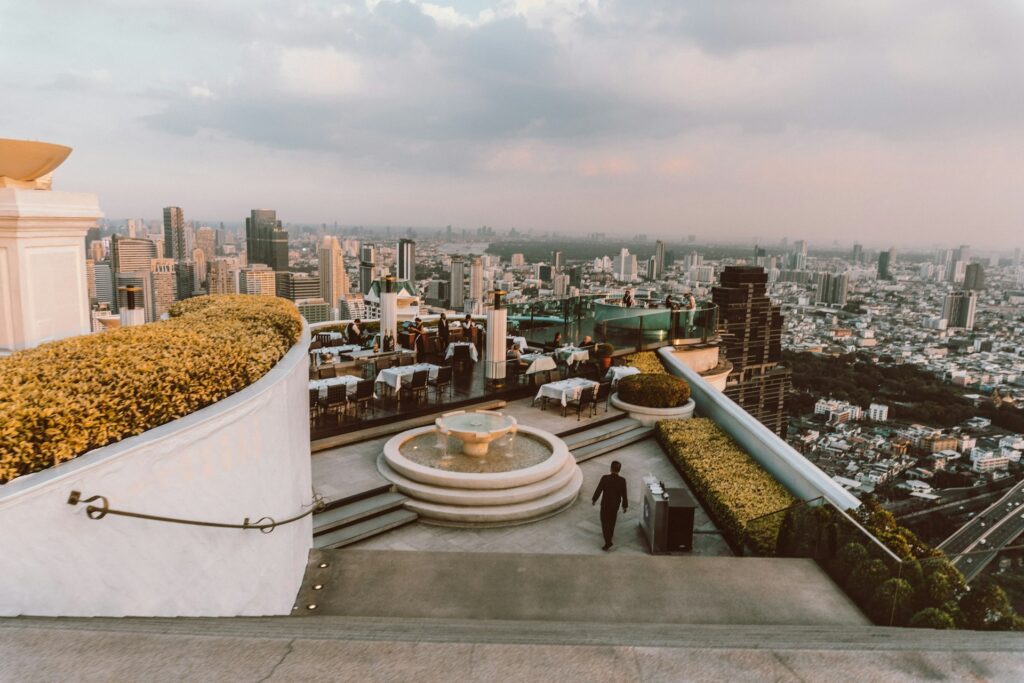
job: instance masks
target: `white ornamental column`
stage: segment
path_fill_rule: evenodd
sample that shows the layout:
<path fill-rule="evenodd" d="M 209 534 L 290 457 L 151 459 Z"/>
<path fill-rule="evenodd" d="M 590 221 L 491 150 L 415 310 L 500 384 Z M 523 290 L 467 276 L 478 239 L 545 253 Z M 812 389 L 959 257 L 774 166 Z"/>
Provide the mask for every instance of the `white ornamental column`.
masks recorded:
<path fill-rule="evenodd" d="M 0 139 L 0 356 L 45 342 L 91 332 L 84 240 L 87 232 L 102 216 L 95 193 L 52 192 L 50 174 L 71 152 L 70 148 L 46 143 Z"/>
<path fill-rule="evenodd" d="M 396 348 L 397 346 L 397 319 L 398 295 L 396 291 L 396 279 L 392 276 L 388 276 L 382 279 L 380 332 L 382 343 L 384 338 L 390 334 L 392 338 L 396 340 Z"/>
<path fill-rule="evenodd" d="M 141 304 L 142 294 L 142 289 L 134 286 L 128 286 L 118 291 L 125 291 L 126 305 L 119 310 L 120 327 L 136 326 L 145 324 L 145 310 Z"/>
<path fill-rule="evenodd" d="M 493 306 L 487 313 L 485 359 L 485 378 L 494 385 L 503 385 L 506 377 L 507 312 L 501 297 L 507 293 L 496 289 L 493 293 Z"/>

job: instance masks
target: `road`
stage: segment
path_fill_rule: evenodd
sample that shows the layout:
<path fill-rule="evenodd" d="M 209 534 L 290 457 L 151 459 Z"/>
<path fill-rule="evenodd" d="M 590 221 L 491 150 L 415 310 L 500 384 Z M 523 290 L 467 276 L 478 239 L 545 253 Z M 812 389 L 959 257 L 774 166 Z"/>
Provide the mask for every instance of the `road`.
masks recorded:
<path fill-rule="evenodd" d="M 968 582 L 974 579 L 991 560 L 995 558 L 999 550 L 1011 542 L 1024 531 L 1024 480 L 1010 489 L 998 501 L 977 515 L 937 547 L 950 557 L 953 563 L 964 575 Z"/>

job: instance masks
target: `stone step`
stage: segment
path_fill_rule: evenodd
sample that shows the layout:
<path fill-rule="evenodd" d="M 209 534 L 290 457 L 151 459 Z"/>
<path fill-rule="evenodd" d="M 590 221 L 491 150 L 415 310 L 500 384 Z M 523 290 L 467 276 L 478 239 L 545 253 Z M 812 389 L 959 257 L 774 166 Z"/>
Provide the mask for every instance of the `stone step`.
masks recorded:
<path fill-rule="evenodd" d="M 332 498 L 324 498 L 324 507 L 320 514 L 329 510 L 347 505 L 376 496 L 394 491 L 394 487 L 388 482 L 381 483 L 381 484 L 349 494 Z"/>
<path fill-rule="evenodd" d="M 403 509 L 397 509 L 377 516 L 371 517 L 314 537 L 314 547 L 318 549 L 332 549 L 346 546 L 417 520 L 419 514 Z"/>
<path fill-rule="evenodd" d="M 615 408 L 610 407 L 608 413 L 603 413 L 603 406 L 601 406 L 600 416 L 590 420 L 586 423 L 572 423 L 571 427 L 555 433 L 562 439 L 568 441 L 568 437 L 590 429 L 612 423 L 627 416 L 626 414 Z"/>
<path fill-rule="evenodd" d="M 398 493 L 385 492 L 328 509 L 313 516 L 313 536 L 319 536 L 340 527 L 349 525 L 366 518 L 375 516 L 401 507 L 408 498 Z"/>
<path fill-rule="evenodd" d="M 575 450 L 618 435 L 641 426 L 637 420 L 623 416 L 603 424 L 576 433 L 563 438 L 570 450 Z"/>
<path fill-rule="evenodd" d="M 594 458 L 647 438 L 653 435 L 654 427 L 635 427 L 612 437 L 571 451 L 578 463 Z"/>

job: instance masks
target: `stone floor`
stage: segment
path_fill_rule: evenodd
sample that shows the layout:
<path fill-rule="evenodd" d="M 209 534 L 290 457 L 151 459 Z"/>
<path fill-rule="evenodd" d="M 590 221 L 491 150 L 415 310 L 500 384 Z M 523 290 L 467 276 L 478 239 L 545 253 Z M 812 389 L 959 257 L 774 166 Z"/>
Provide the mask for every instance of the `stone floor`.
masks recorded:
<path fill-rule="evenodd" d="M 570 507 L 549 518 L 521 526 L 472 529 L 443 527 L 417 522 L 369 539 L 352 547 L 367 549 L 600 554 L 603 543 L 598 512 L 589 502 L 601 476 L 607 473 L 612 459 L 621 461 L 631 503 L 628 512 L 619 515 L 613 553 L 647 554 L 645 541 L 639 527 L 641 477 L 652 473 L 668 487 L 687 487 L 654 439 L 647 439 L 583 463 L 584 482 L 579 499 Z M 387 483 L 376 470 L 376 460 L 389 436 L 320 452 L 312 456 L 313 489 L 328 498 L 341 497 Z M 543 412 L 527 399 L 510 403 L 502 412 L 515 416 L 523 424 L 557 433 L 577 427 L 588 420 L 576 421 L 575 416 L 565 417 L 551 407 Z M 733 554 L 704 511 L 697 508 L 693 555 L 715 556 Z M 608 414 L 602 411 L 590 421 L 602 419 L 617 412 L 612 408 Z"/>
<path fill-rule="evenodd" d="M 655 440 L 648 439 L 580 464 L 585 478 L 579 499 L 567 509 L 549 518 L 520 526 L 473 529 L 443 527 L 417 522 L 351 546 L 362 549 L 416 550 L 441 550 L 469 552 L 551 553 L 602 554 L 602 538 L 598 509 L 589 503 L 600 477 L 608 472 L 611 461 L 617 459 L 623 464 L 622 475 L 627 479 L 630 504 L 628 512 L 619 515 L 612 553 L 647 554 L 646 542 L 637 524 L 641 507 L 639 496 L 642 475 L 653 474 L 670 487 L 687 487 L 665 456 Z M 716 556 L 733 554 L 704 511 L 698 508 L 696 515 L 693 555 Z"/>

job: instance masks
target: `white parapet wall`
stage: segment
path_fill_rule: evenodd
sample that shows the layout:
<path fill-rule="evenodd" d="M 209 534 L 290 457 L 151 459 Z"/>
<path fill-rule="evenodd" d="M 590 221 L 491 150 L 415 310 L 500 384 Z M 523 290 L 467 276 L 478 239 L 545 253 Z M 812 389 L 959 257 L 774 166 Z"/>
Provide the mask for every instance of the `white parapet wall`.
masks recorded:
<path fill-rule="evenodd" d="M 265 517 L 282 520 L 308 510 L 312 504 L 307 387 L 309 329 L 304 327 L 300 340 L 272 370 L 254 384 L 217 403 L 178 420 L 86 454 L 48 470 L 21 477 L 0 487 L 0 615 L 83 616 L 241 616 L 289 614 L 300 585 L 313 539 L 310 515 L 269 532 L 175 524 L 111 515 L 97 521 L 87 517 L 85 504 L 68 505 L 69 493 L 77 490 L 85 497 L 105 495 L 111 508 L 148 514 L 236 524 Z"/>
<path fill-rule="evenodd" d="M 670 373 L 683 378 L 690 384 L 692 398 L 700 415 L 711 418 L 757 462 L 796 497 L 805 500 L 824 498 L 842 510 L 859 507 L 860 501 L 729 398 L 715 388 L 674 354 L 674 347 L 663 347 L 658 352 Z"/>

